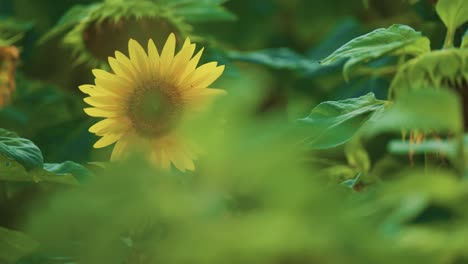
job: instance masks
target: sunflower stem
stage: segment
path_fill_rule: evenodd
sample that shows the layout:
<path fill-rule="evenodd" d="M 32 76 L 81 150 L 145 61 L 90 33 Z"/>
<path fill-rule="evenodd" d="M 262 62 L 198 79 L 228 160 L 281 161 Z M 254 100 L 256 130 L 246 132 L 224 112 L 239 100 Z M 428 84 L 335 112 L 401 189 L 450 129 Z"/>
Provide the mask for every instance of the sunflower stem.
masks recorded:
<path fill-rule="evenodd" d="M 443 48 L 446 49 L 452 48 L 453 46 L 453 42 L 455 35 L 455 30 L 451 28 L 448 28 L 447 31 L 445 39 Z"/>

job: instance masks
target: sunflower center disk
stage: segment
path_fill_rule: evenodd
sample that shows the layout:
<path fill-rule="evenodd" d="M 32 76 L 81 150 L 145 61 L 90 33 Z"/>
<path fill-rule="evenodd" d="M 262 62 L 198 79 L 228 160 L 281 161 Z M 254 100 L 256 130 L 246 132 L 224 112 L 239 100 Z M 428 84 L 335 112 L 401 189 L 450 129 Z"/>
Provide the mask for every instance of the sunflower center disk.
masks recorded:
<path fill-rule="evenodd" d="M 155 87 L 143 88 L 137 89 L 128 101 L 128 114 L 136 131 L 142 136 L 149 137 L 155 137 L 160 136 L 170 131 L 179 116 L 178 98 L 177 94 L 162 91 L 161 87 L 157 86 Z"/>

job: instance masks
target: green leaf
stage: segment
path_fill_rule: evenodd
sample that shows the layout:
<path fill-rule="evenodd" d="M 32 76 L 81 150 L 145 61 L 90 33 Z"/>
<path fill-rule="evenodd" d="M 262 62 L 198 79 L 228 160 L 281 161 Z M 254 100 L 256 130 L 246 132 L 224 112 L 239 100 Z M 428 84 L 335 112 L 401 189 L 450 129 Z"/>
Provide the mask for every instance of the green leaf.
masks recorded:
<path fill-rule="evenodd" d="M 457 87 L 463 87 L 463 79 L 468 78 L 468 49 L 444 49 L 431 52 L 418 57 L 406 63 L 399 69 L 390 86 L 390 96 L 398 96 L 398 94 L 406 91 L 423 87 L 444 87 L 458 89 Z"/>
<path fill-rule="evenodd" d="M 274 69 L 282 70 L 286 70 L 303 71 L 317 69 L 320 65 L 316 62 L 306 58 L 299 54 L 287 48 L 279 48 L 277 49 L 269 49 L 252 52 L 242 53 L 244 52 L 231 51 L 227 53 L 228 57 L 229 57 L 233 60 L 241 61 L 258 64 L 270 67 Z"/>
<path fill-rule="evenodd" d="M 461 47 L 461 48 L 465 48 L 468 49 L 468 30 L 467 30 L 464 35 L 462 40 Z"/>
<path fill-rule="evenodd" d="M 38 42 L 42 43 L 56 36 L 65 32 L 69 29 L 75 26 L 87 18 L 94 8 L 98 7 L 95 3 L 94 5 L 90 5 L 86 6 L 82 5 L 75 5 L 64 14 L 53 28 L 42 37 Z"/>
<path fill-rule="evenodd" d="M 235 20 L 236 16 L 232 13 L 226 9 L 220 6 L 204 5 L 203 4 L 198 6 L 189 6 L 178 8 L 175 13 L 185 18 L 186 21 L 191 22 L 198 22 L 219 21 L 223 21 Z"/>
<path fill-rule="evenodd" d="M 360 97 L 338 101 L 333 101 L 323 102 L 313 109 L 311 113 L 308 117 L 299 120 L 300 123 L 307 127 L 308 134 L 307 138 L 303 142 L 307 149 L 323 149 L 332 148 L 343 144 L 349 141 L 353 136 L 372 116 L 376 112 L 384 108 L 385 101 L 377 100 L 372 92 L 368 94 Z"/>
<path fill-rule="evenodd" d="M 448 29 L 448 31 L 453 32 L 459 27 L 463 24 L 468 21 L 468 1 L 464 0 L 439 0 L 436 6 L 436 10 L 441 19 Z"/>
<path fill-rule="evenodd" d="M 33 252 L 39 245 L 38 243 L 24 234 L 19 232 L 0 227 L 0 263 L 5 264 L 12 264 L 17 262 L 21 258 Z"/>
<path fill-rule="evenodd" d="M 420 89 L 409 91 L 400 95 L 392 106 L 375 122 L 371 125 L 367 131 L 368 134 L 372 135 L 384 132 L 399 132 L 403 130 L 416 130 L 438 132 L 452 132 L 459 133 L 463 128 L 463 123 L 460 100 L 455 93 L 447 89 L 437 89 L 426 87 Z"/>
<path fill-rule="evenodd" d="M 32 142 L 30 140 L 19 137 L 16 133 L 11 132 L 4 129 L 0 129 L 0 154 L 4 155 L 10 158 L 15 160 L 21 164 L 27 169 L 42 168 L 43 164 L 43 157 L 40 149 Z"/>
<path fill-rule="evenodd" d="M 21 164 L 14 160 L 1 154 L 0 157 L 0 181 L 19 182 L 32 182 L 36 183 L 43 182 L 73 185 L 79 184 L 77 180 L 71 173 L 79 173 L 78 177 L 85 174 L 76 166 L 56 164 L 45 164 L 45 169 L 41 168 L 37 168 L 27 171 Z"/>
<path fill-rule="evenodd" d="M 60 175 L 68 176 L 72 175 L 73 176 L 80 179 L 89 178 L 92 174 L 88 169 L 81 165 L 77 163 L 70 161 L 66 161 L 62 163 L 48 163 L 44 164 L 44 169 L 55 174 Z"/>
<path fill-rule="evenodd" d="M 346 79 L 349 79 L 349 74 L 352 69 L 359 65 L 367 63 L 387 55 L 398 55 L 407 54 L 416 56 L 430 51 L 429 40 L 426 38 L 421 36 L 421 33 L 416 31 L 409 26 L 401 25 L 394 25 L 388 28 L 381 28 L 373 31 L 367 34 L 354 39 L 345 44 L 322 61 L 321 63 L 325 65 L 330 64 L 341 59 L 347 59 L 347 60 L 344 66 L 343 73 Z"/>

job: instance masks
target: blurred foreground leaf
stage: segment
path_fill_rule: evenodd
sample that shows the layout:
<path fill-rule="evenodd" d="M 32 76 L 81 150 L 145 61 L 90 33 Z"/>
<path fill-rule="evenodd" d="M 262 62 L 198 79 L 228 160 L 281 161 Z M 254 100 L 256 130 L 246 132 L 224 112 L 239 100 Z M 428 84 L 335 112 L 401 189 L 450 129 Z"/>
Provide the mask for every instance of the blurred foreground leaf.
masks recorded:
<path fill-rule="evenodd" d="M 38 247 L 38 243 L 22 233 L 14 231 L 1 227 L 0 228 L 0 263 L 5 264 L 11 264 L 15 263 L 21 258 L 31 253 Z"/>

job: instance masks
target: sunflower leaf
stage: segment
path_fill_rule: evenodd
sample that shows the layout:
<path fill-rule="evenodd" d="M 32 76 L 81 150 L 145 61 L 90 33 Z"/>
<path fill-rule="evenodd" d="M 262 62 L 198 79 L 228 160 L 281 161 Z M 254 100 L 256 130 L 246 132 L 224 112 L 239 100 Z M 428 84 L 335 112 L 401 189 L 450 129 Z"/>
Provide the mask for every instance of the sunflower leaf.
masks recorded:
<path fill-rule="evenodd" d="M 468 21 L 468 1 L 464 0 L 439 0 L 436 6 L 436 10 L 439 16 L 449 31 L 453 32 L 459 27 L 463 24 Z"/>
<path fill-rule="evenodd" d="M 460 100 L 455 93 L 447 89 L 437 89 L 427 87 L 408 91 L 399 95 L 394 104 L 377 120 L 370 125 L 365 134 L 372 135 L 384 132 L 391 132 L 400 133 L 401 130 L 415 130 L 441 132 L 451 132 L 457 133 L 462 130 L 463 125 Z"/>
<path fill-rule="evenodd" d="M 326 149 L 336 147 L 349 141 L 372 116 L 379 110 L 384 109 L 385 101 L 377 100 L 372 92 L 368 94 L 360 97 L 338 101 L 333 101 L 323 102 L 313 109 L 311 113 L 308 117 L 298 120 L 300 124 L 306 125 L 309 136 L 303 141 L 306 148 L 311 149 Z"/>
<path fill-rule="evenodd" d="M 0 129 L 0 154 L 5 155 L 5 156 L 18 162 L 28 170 L 35 168 L 42 168 L 43 164 L 43 157 L 40 149 L 30 140 L 19 137 L 17 134 L 4 129 Z"/>
<path fill-rule="evenodd" d="M 11 263 L 15 263 L 21 258 L 33 252 L 39 245 L 38 243 L 29 237 L 22 233 L 4 228 L 5 227 L 0 227 L 0 263 L 4 263 L 7 264 Z"/>
<path fill-rule="evenodd" d="M 65 13 L 56 24 L 52 29 L 40 38 L 39 42 L 42 43 L 54 37 L 63 33 L 69 29 L 73 27 L 81 21 L 86 19 L 94 8 L 96 8 L 96 4 L 92 5 L 87 5 L 89 6 L 81 5 L 76 5 Z"/>
<path fill-rule="evenodd" d="M 367 63 L 387 55 L 400 55 L 407 54 L 416 56 L 430 51 L 429 40 L 421 35 L 421 33 L 416 31 L 410 27 L 403 25 L 394 25 L 388 28 L 381 28 L 354 39 L 345 44 L 323 60 L 322 59 L 321 64 L 326 65 L 330 64 L 338 60 L 345 59 L 347 60 L 344 66 L 343 72 L 345 79 L 349 80 L 349 74 L 353 68 L 359 65 Z"/>

